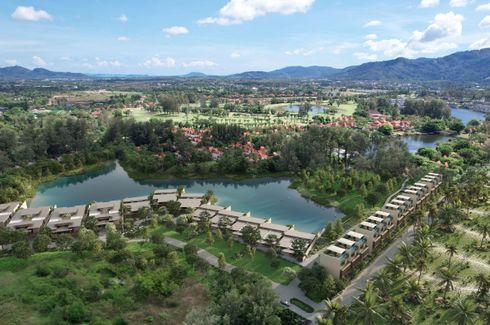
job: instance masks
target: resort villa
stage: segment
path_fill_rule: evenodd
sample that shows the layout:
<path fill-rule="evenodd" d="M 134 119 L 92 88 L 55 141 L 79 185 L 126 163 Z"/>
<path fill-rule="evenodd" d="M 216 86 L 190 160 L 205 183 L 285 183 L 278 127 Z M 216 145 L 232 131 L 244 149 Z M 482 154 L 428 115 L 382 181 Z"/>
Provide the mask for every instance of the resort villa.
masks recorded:
<path fill-rule="evenodd" d="M 433 192 L 442 183 L 442 176 L 438 174 L 430 173 L 413 185 L 401 190 L 399 195 L 384 205 L 382 209 L 378 211 L 354 227 L 340 238 L 331 243 L 326 249 L 320 252 L 319 257 L 319 263 L 329 271 L 335 278 L 342 278 L 348 275 L 353 266 L 361 260 L 367 257 L 369 253 L 373 253 L 383 240 L 395 229 L 402 225 L 405 218 L 409 214 Z"/>
<path fill-rule="evenodd" d="M 204 195 L 205 194 L 193 193 L 187 193 L 183 192 L 180 196 L 177 201 L 181 204 L 181 208 L 186 209 L 195 209 L 199 207 L 203 203 Z"/>
<path fill-rule="evenodd" d="M 20 202 L 11 202 L 13 203 L 0 204 L 0 226 L 2 226 L 6 225 L 12 216 L 15 212 L 20 206 Z"/>
<path fill-rule="evenodd" d="M 26 232 L 30 235 L 34 235 L 38 233 L 45 224 L 47 223 L 51 209 L 51 207 L 41 207 L 39 208 L 31 208 L 18 210 L 12 217 L 10 221 L 8 222 L 7 227 L 11 229 L 19 231 Z"/>
<path fill-rule="evenodd" d="M 116 201 L 104 202 L 98 202 L 94 203 L 89 206 L 89 217 L 93 217 L 97 220 L 96 225 L 99 229 L 104 229 L 107 224 L 114 224 L 118 228 L 122 223 L 122 218 L 120 214 L 121 200 L 114 200 Z"/>
<path fill-rule="evenodd" d="M 46 226 L 50 229 L 52 234 L 58 234 L 67 233 L 76 235 L 79 231 L 83 220 L 85 215 L 86 207 L 85 205 L 79 205 L 79 206 L 64 208 L 55 208 L 52 212 L 50 216 L 49 220 Z"/>
<path fill-rule="evenodd" d="M 130 213 L 134 214 L 135 213 L 144 208 L 149 209 L 151 208 L 151 204 L 150 199 L 146 196 L 140 196 L 142 197 L 137 197 L 127 198 L 123 199 L 122 203 L 124 207 L 128 208 Z"/>
<path fill-rule="evenodd" d="M 156 190 L 153 195 L 152 199 L 157 203 L 157 205 L 161 206 L 169 202 L 173 201 L 177 201 L 178 195 L 178 190 L 176 189 L 165 189 L 163 190 Z"/>

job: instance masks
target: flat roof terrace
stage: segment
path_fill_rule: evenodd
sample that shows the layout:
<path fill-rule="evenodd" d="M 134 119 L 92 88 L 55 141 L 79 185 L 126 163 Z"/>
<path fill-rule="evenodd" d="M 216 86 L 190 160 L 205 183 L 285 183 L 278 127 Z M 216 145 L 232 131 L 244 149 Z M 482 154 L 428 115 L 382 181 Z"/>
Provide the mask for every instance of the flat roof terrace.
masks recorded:
<path fill-rule="evenodd" d="M 10 221 L 7 225 L 9 228 L 18 230 L 22 229 L 33 230 L 37 230 L 41 229 L 49 217 L 49 214 L 51 210 L 51 207 L 42 207 L 38 208 L 31 208 L 18 210 L 12 217 Z"/>
<path fill-rule="evenodd" d="M 71 207 L 56 208 L 51 212 L 50 218 L 46 226 L 51 229 L 53 233 L 64 232 L 68 231 L 74 228 L 80 228 L 85 214 L 86 209 L 86 205 L 81 205 L 77 206 Z"/>
<path fill-rule="evenodd" d="M 10 203 L 0 204 L 0 225 L 5 225 L 10 218 L 14 213 L 20 206 L 20 202 L 12 202 Z"/>
<path fill-rule="evenodd" d="M 151 203 L 148 197 L 142 196 L 140 197 L 135 197 L 127 198 L 123 199 L 122 204 L 130 209 L 130 212 L 136 212 L 144 208 L 151 208 Z"/>

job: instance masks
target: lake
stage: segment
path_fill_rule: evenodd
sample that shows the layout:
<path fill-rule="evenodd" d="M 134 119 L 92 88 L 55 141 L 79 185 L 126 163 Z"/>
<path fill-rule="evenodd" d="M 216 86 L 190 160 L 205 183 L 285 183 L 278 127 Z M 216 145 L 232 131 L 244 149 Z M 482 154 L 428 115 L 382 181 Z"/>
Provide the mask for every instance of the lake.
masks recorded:
<path fill-rule="evenodd" d="M 415 153 L 418 149 L 423 147 L 434 148 L 436 147 L 437 143 L 446 142 L 452 137 L 443 135 L 421 134 L 423 135 L 409 135 L 401 136 L 400 138 L 403 142 L 407 144 L 408 148 L 411 153 Z"/>
<path fill-rule="evenodd" d="M 296 191 L 289 188 L 291 181 L 286 178 L 274 178 L 239 180 L 223 179 L 195 180 L 152 180 L 136 181 L 130 178 L 121 166 L 115 162 L 98 171 L 75 176 L 65 177 L 41 185 L 31 202 L 30 207 L 36 207 L 54 205 L 65 207 L 88 203 L 92 201 L 104 201 L 120 199 L 127 197 L 148 195 L 156 189 L 175 188 L 179 185 L 184 185 L 187 192 L 203 193 L 210 189 L 214 192 L 218 199 L 218 204 L 224 206 L 231 206 L 233 210 L 246 212 L 250 211 L 253 216 L 258 217 L 271 218 L 274 223 L 286 225 L 293 223 L 298 230 L 316 232 L 321 230 L 327 222 L 341 217 L 342 213 L 336 209 L 324 207 L 304 198 Z"/>
<path fill-rule="evenodd" d="M 298 105 L 290 105 L 282 107 L 283 110 L 289 112 L 298 113 L 300 109 L 300 106 Z M 315 106 L 311 106 L 311 110 L 310 113 L 315 114 L 317 114 L 324 113 L 324 112 L 326 108 L 321 106 L 317 106 L 313 105 Z"/>
<path fill-rule="evenodd" d="M 459 118 L 466 126 L 470 120 L 477 120 L 481 121 L 485 119 L 485 113 L 474 111 L 468 109 L 460 108 L 453 107 L 452 109 L 451 107 L 451 115 L 456 118 Z"/>

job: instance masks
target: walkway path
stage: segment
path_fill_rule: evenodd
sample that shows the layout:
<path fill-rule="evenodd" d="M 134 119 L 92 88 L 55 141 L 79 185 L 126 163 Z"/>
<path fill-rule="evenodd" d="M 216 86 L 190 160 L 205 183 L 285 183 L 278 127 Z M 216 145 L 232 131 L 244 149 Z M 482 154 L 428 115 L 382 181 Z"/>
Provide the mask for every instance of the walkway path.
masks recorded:
<path fill-rule="evenodd" d="M 351 305 L 356 297 L 360 295 L 362 289 L 364 289 L 368 280 L 369 280 L 384 267 L 387 261 L 395 256 L 402 242 L 408 243 L 412 241 L 414 230 L 413 226 L 411 226 L 399 237 L 372 262 L 337 296 L 333 300 L 339 300 L 346 305 Z"/>

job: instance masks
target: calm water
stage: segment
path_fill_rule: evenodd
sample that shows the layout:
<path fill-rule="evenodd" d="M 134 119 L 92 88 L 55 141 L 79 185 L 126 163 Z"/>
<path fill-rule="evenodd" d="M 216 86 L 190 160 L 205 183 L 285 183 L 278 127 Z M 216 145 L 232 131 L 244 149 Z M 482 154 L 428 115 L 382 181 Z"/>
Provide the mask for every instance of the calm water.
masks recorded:
<path fill-rule="evenodd" d="M 452 137 L 443 135 L 433 135 L 425 134 L 423 135 L 413 135 L 401 136 L 401 140 L 407 144 L 408 148 L 411 153 L 417 152 L 418 149 L 424 147 L 435 148 L 438 143 L 442 142 L 446 142 Z"/>
<path fill-rule="evenodd" d="M 470 120 L 477 120 L 481 121 L 485 119 L 485 113 L 479 112 L 474 111 L 462 108 L 457 108 L 453 107 L 451 110 L 451 115 L 454 117 L 459 118 L 466 126 Z"/>
<path fill-rule="evenodd" d="M 300 109 L 300 106 L 296 105 L 289 105 L 283 107 L 284 111 L 296 113 L 298 113 Z M 311 109 L 310 113 L 315 114 L 324 113 L 325 109 L 325 107 L 319 106 L 312 106 Z"/>
<path fill-rule="evenodd" d="M 288 188 L 291 182 L 287 179 L 279 179 L 223 180 L 158 180 L 136 181 L 130 178 L 124 170 L 118 164 L 114 163 L 100 171 L 87 173 L 79 176 L 64 177 L 42 185 L 31 202 L 31 207 L 37 207 L 49 205 L 68 206 L 88 203 L 93 200 L 102 201 L 121 199 L 126 197 L 147 195 L 156 189 L 173 188 L 184 184 L 187 192 L 203 193 L 209 189 L 213 190 L 218 199 L 218 204 L 225 206 L 231 205 L 233 210 L 242 211 L 250 211 L 252 216 L 272 218 L 273 222 L 285 225 L 294 224 L 298 230 L 313 232 L 321 230 L 328 221 L 335 219 L 342 215 L 339 211 L 333 208 L 326 208 L 305 199 L 296 191 Z"/>

